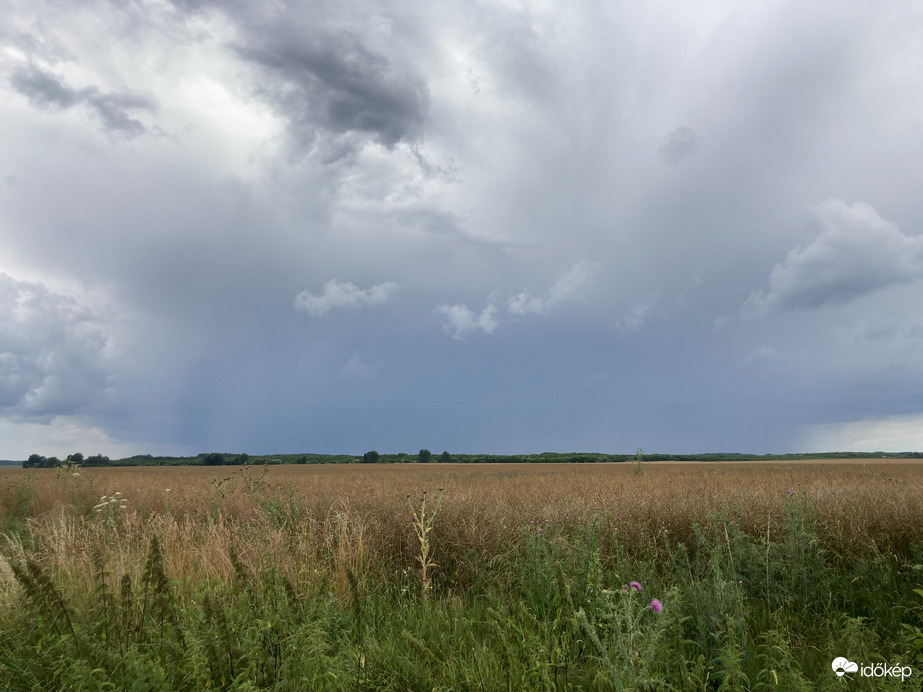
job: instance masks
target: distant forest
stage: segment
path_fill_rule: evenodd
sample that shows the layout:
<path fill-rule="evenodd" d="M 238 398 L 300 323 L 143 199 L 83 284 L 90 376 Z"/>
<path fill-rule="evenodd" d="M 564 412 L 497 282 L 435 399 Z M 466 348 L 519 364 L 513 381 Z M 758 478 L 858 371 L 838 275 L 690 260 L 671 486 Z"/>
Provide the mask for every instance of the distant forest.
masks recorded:
<path fill-rule="evenodd" d="M 372 450 L 363 455 L 305 454 L 249 455 L 245 453 L 208 452 L 186 457 L 139 455 L 114 460 L 104 455 L 85 456 L 79 452 L 67 456 L 64 460 L 33 454 L 21 464 L 25 468 L 91 467 L 120 466 L 191 466 L 310 464 L 349 464 L 372 463 L 383 464 L 406 463 L 583 463 L 661 461 L 749 461 L 900 458 L 923 458 L 923 452 L 888 453 L 884 452 L 836 452 L 793 454 L 767 454 L 759 455 L 739 453 L 671 454 L 644 453 L 640 450 L 633 454 L 571 453 L 546 452 L 539 454 L 450 454 L 447 450 L 437 455 L 423 448 L 416 454 L 399 453 L 387 454 Z"/>

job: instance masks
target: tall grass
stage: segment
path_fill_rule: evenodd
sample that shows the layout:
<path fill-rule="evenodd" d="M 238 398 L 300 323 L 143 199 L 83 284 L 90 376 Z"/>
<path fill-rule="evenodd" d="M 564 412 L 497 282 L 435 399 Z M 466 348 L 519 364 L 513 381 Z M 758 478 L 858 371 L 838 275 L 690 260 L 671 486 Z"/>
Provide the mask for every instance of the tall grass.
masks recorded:
<path fill-rule="evenodd" d="M 0 553 L 0 689 L 280 689 L 476 689 L 490 690 L 571 689 L 822 689 L 840 682 L 829 666 L 835 657 L 914 664 L 923 572 L 920 465 L 669 466 L 647 463 L 641 477 L 628 465 L 573 467 L 469 467 L 206 469 L 90 469 L 75 477 L 42 472 L 7 474 L 0 481 L 5 531 Z M 441 505 L 407 504 L 407 495 L 442 487 Z M 891 680 L 877 680 L 872 689 L 909 689 Z"/>

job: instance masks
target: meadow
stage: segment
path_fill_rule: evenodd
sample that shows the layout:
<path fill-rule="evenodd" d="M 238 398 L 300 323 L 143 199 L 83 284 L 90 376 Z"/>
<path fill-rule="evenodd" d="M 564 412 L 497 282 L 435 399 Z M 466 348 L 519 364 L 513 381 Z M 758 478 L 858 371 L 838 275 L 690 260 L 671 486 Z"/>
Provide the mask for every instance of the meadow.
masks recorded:
<path fill-rule="evenodd" d="M 84 689 L 578 690 L 749 689 L 919 689 L 923 674 L 923 538 L 923 462 L 898 460 L 805 462 L 661 462 L 597 464 L 440 464 L 44 469 L 0 470 L 0 687 L 13 690 Z M 901 674 L 836 676 L 830 663 L 839 656 Z"/>

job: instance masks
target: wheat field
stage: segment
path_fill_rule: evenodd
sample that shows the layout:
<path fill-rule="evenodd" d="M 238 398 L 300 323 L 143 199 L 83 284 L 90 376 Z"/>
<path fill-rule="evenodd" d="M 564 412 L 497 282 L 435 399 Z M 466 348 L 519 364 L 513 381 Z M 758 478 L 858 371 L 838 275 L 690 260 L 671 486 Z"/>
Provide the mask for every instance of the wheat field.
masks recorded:
<path fill-rule="evenodd" d="M 923 462 L 891 460 L 841 460 L 816 462 L 646 462 L 639 469 L 632 464 L 346 465 L 235 467 L 128 467 L 80 469 L 75 473 L 51 470 L 7 470 L 0 475 L 0 513 L 25 516 L 33 544 L 57 570 L 91 579 L 91 550 L 102 550 L 122 570 L 138 563 L 155 528 L 162 534 L 168 572 L 177 579 L 230 578 L 233 572 L 229 554 L 233 545 L 243 560 L 255 564 L 271 552 L 285 569 L 295 574 L 325 556 L 335 555 L 343 589 L 346 567 L 363 574 L 370 567 L 395 568 L 412 564 L 416 550 L 409 503 L 417 504 L 423 492 L 443 498 L 433 535 L 442 560 L 460 561 L 469 550 L 484 560 L 496 555 L 523 531 L 550 524 L 598 522 L 626 548 L 648 552 L 667 536 L 676 542 L 690 541 L 693 524 L 705 524 L 716 512 L 728 517 L 749 534 L 774 536 L 781 523 L 787 498 L 807 497 L 816 513 L 816 530 L 826 549 L 835 555 L 858 555 L 885 548 L 900 550 L 923 540 Z"/>

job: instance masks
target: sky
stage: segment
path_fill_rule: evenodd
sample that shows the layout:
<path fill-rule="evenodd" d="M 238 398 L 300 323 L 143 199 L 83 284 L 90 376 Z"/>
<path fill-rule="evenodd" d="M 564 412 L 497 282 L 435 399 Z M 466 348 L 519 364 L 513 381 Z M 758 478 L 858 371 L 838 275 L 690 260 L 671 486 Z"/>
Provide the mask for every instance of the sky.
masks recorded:
<path fill-rule="evenodd" d="M 0 0 L 0 383 L 0 459 L 70 454 L 328 453 L 600 451 L 700 452 L 923 451 L 923 2 L 903 0 L 738 2 L 354 1 L 136 0 Z"/>

